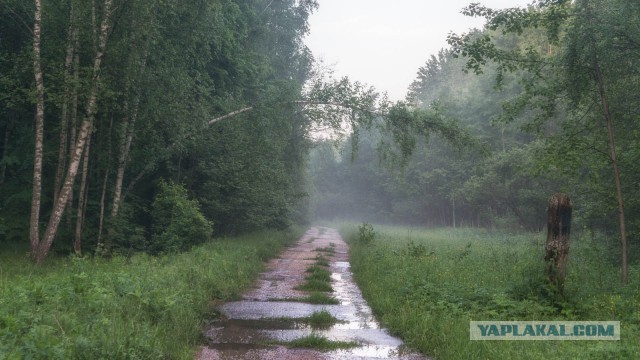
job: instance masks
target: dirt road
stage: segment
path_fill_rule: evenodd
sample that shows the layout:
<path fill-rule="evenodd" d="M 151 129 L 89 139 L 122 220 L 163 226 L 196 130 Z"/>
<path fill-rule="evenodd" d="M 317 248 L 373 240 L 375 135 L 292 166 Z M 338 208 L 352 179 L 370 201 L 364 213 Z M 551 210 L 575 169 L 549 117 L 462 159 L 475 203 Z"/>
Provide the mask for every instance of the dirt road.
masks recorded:
<path fill-rule="evenodd" d="M 225 303 L 220 309 L 224 319 L 214 322 L 205 334 L 210 343 L 197 354 L 199 360 L 233 359 L 394 359 L 425 359 L 425 357 L 406 351 L 400 339 L 390 336 L 386 330 L 381 328 L 352 278 L 348 257 L 348 247 L 335 229 L 314 227 L 309 229 L 296 243 L 270 262 L 253 289 L 244 294 L 241 301 Z M 331 285 L 334 291 L 330 295 L 340 302 L 336 305 L 315 305 L 300 301 L 310 294 L 294 289 L 305 281 L 306 270 L 315 263 L 320 252 L 330 261 L 328 269 L 331 273 Z M 318 350 L 291 348 L 281 345 L 268 345 L 277 342 L 288 342 L 312 334 L 318 335 L 334 341 L 357 342 L 357 346 L 347 349 L 322 352 Z M 314 329 L 295 320 L 325 309 L 341 322 L 326 329 Z"/>

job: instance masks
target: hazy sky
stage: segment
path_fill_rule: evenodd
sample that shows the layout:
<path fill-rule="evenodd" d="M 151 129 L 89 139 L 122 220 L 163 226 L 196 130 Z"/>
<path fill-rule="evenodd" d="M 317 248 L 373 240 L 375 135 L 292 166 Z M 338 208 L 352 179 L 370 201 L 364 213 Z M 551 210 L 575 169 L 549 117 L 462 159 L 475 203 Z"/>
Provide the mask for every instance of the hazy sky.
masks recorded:
<path fill-rule="evenodd" d="M 486 6 L 498 8 L 525 6 L 533 0 L 336 0 L 318 0 L 320 7 L 310 18 L 311 32 L 305 41 L 317 59 L 322 59 L 328 64 L 333 66 L 337 76 L 347 75 L 351 78 L 373 86 L 379 91 L 388 91 L 391 100 L 403 99 L 410 84 L 415 78 L 418 69 L 429 59 L 430 55 L 435 54 L 442 48 L 447 47 L 446 40 L 448 32 L 462 33 L 473 27 L 481 28 L 484 21 L 464 16 L 460 13 L 462 8 L 473 2 L 479 2 Z"/>

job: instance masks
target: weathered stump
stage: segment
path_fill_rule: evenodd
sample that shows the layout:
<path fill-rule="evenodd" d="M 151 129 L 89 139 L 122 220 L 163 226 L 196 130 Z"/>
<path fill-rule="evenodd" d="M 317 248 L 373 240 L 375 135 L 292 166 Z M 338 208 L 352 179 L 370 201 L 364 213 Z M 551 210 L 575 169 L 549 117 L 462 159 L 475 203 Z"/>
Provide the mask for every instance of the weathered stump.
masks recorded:
<path fill-rule="evenodd" d="M 549 279 L 550 283 L 554 285 L 559 292 L 562 293 L 567 270 L 571 224 L 572 206 L 570 198 L 565 193 L 556 193 L 549 199 L 548 210 L 548 221 L 547 228 L 548 232 L 545 250 L 546 272 Z"/>

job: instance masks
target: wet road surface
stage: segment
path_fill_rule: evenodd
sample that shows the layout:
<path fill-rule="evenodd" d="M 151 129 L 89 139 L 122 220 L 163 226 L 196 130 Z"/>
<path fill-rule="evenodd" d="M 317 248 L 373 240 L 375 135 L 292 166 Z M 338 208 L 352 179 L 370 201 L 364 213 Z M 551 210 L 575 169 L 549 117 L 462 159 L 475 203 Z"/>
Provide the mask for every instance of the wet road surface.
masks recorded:
<path fill-rule="evenodd" d="M 236 359 L 310 359 L 385 359 L 422 360 L 426 357 L 408 351 L 404 348 L 401 340 L 388 334 L 377 322 L 352 277 L 348 260 L 348 247 L 335 229 L 312 227 L 304 234 L 295 245 L 287 249 L 277 258 L 270 261 L 253 289 L 244 294 L 241 301 L 227 303 L 219 307 L 224 319 L 213 322 L 205 334 L 208 340 L 208 346 L 202 348 L 196 357 L 201 360 Z M 321 253 L 329 260 L 333 292 L 329 295 L 339 300 L 339 305 L 317 305 L 300 302 L 309 293 L 294 289 L 305 281 L 306 269 L 316 263 L 316 256 Z M 286 342 L 312 334 L 316 334 L 335 341 L 357 342 L 358 346 L 349 349 L 324 352 L 312 349 L 290 349 L 284 346 L 266 344 L 275 341 Z M 314 329 L 294 319 L 310 316 L 314 312 L 323 310 L 329 312 L 341 322 L 326 329 Z M 332 252 L 319 251 L 331 248 Z"/>

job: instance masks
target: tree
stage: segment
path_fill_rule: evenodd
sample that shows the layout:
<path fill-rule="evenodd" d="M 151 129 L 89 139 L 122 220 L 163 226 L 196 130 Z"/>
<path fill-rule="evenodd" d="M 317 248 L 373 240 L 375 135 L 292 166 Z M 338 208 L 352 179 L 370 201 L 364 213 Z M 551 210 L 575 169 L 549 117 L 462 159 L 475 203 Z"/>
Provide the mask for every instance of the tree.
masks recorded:
<path fill-rule="evenodd" d="M 455 54 L 468 57 L 466 68 L 479 73 L 488 60 L 498 63 L 499 78 L 507 72 L 524 71 L 529 77 L 523 84 L 525 92 L 507 108 L 513 117 L 527 108 L 538 113 L 531 127 L 541 129 L 548 119 L 559 121 L 565 140 L 573 141 L 577 138 L 567 135 L 581 129 L 574 127 L 580 121 L 596 121 L 603 118 L 607 131 L 604 135 L 599 132 L 600 127 L 592 123 L 586 125 L 587 134 L 597 141 L 604 140 L 608 148 L 608 160 L 611 164 L 617 202 L 621 243 L 621 276 L 623 284 L 628 282 L 627 255 L 627 235 L 625 218 L 622 175 L 619 170 L 614 132 L 614 113 L 624 114 L 630 110 L 619 100 L 624 96 L 620 91 L 628 84 L 637 83 L 634 67 L 622 68 L 617 64 L 635 57 L 638 49 L 631 40 L 637 35 L 637 18 L 629 15 L 638 13 L 637 5 L 625 0 L 610 2 L 594 0 L 571 1 L 540 1 L 537 8 L 494 10 L 475 4 L 466 9 L 467 15 L 487 17 L 487 29 L 499 29 L 504 33 L 522 34 L 525 30 L 536 27 L 546 30 L 549 46 L 543 51 L 531 46 L 522 51 L 508 51 L 500 48 L 489 34 L 474 36 L 467 34 L 462 36 L 452 35 L 449 40 Z M 592 145 L 592 149 L 599 151 L 599 145 Z M 595 112 L 598 107 L 601 116 L 595 116 Z M 550 51 L 555 46 L 558 51 Z M 626 16 L 621 16 L 623 10 Z"/>
<path fill-rule="evenodd" d="M 35 0 L 35 5 L 33 35 L 33 62 L 37 96 L 36 105 L 35 128 L 35 141 L 32 200 L 30 226 L 30 239 L 31 255 L 35 260 L 37 257 L 37 248 L 40 243 L 39 234 L 39 223 L 41 202 L 42 180 L 42 173 L 44 126 L 44 84 L 42 67 L 41 62 L 41 42 L 42 20 L 42 5 L 41 0 Z"/>

